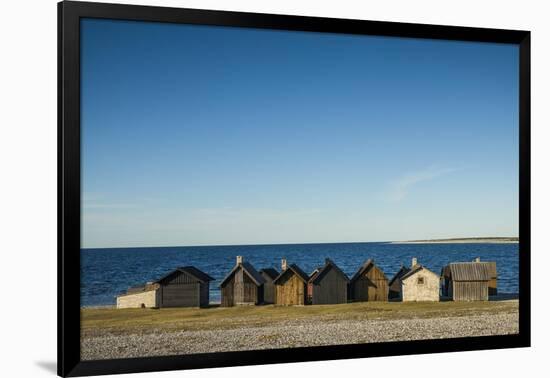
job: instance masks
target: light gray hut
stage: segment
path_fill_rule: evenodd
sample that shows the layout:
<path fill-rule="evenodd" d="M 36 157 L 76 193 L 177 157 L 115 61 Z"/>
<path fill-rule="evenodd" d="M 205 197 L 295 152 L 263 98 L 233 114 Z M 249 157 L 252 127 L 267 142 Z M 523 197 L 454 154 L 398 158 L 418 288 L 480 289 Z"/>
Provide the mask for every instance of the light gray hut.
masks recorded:
<path fill-rule="evenodd" d="M 398 298 L 403 301 L 439 301 L 440 284 L 440 280 L 438 275 L 417 262 L 417 258 L 413 258 L 412 261 L 411 268 L 399 277 L 392 283 L 399 286 Z"/>

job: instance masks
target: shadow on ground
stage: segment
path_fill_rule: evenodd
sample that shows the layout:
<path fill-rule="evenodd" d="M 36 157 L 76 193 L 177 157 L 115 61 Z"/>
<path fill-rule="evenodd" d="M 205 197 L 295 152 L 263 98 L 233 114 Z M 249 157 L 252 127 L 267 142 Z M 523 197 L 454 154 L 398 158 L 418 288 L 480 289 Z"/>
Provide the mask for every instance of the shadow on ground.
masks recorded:
<path fill-rule="evenodd" d="M 53 374 L 57 374 L 57 363 L 54 361 L 36 361 L 35 364 L 45 370 Z"/>

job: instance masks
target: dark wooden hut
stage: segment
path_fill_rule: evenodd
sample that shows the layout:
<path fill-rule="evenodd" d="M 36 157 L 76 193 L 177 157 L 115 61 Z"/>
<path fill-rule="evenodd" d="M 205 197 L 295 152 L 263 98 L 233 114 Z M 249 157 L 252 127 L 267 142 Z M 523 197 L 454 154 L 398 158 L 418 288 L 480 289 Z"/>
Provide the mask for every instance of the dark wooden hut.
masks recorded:
<path fill-rule="evenodd" d="M 355 301 L 387 301 L 389 289 L 388 280 L 383 271 L 374 264 L 374 260 L 370 259 L 364 263 L 350 280 L 350 298 Z"/>
<path fill-rule="evenodd" d="M 309 278 L 308 275 L 295 264 L 287 265 L 286 259 L 282 259 L 282 271 L 276 278 L 274 282 L 276 289 L 276 305 L 303 305 L 307 304 L 307 286 Z"/>
<path fill-rule="evenodd" d="M 442 294 L 456 301 L 484 301 L 488 300 L 489 294 L 489 283 L 491 279 L 491 268 L 489 264 L 478 262 L 460 262 L 458 263 L 451 263 L 442 269 L 441 282 L 442 280 Z"/>
<path fill-rule="evenodd" d="M 322 269 L 322 266 L 315 268 L 310 274 L 309 276 L 307 288 L 307 302 L 310 303 L 311 303 L 311 301 L 313 293 L 313 285 L 312 285 L 309 283 L 312 278 Z"/>
<path fill-rule="evenodd" d="M 158 284 L 158 307 L 205 307 L 209 305 L 209 282 L 214 280 L 211 276 L 192 266 L 184 266 L 176 269 L 157 280 L 154 284 Z"/>
<path fill-rule="evenodd" d="M 398 271 L 392 278 L 389 282 L 388 285 L 389 285 L 388 296 L 389 299 L 400 299 L 401 297 L 401 278 L 405 275 L 410 271 L 410 268 L 406 267 L 407 266 L 402 265 L 400 269 Z"/>
<path fill-rule="evenodd" d="M 273 268 L 265 268 L 260 270 L 260 275 L 264 278 L 265 282 L 263 286 L 263 303 L 268 304 L 274 304 L 276 300 L 276 292 L 275 285 L 273 282 L 279 274 L 279 272 Z"/>
<path fill-rule="evenodd" d="M 221 290 L 221 305 L 225 307 L 229 307 L 237 305 L 255 305 L 263 303 L 263 286 L 266 280 L 255 269 L 250 263 L 243 261 L 242 256 L 237 256 L 236 265 L 229 273 L 220 284 Z"/>
<path fill-rule="evenodd" d="M 311 296 L 308 302 L 312 304 L 338 304 L 347 302 L 347 294 L 349 279 L 345 273 L 331 260 L 327 258 L 325 261 L 325 265 L 310 277 L 308 283 L 308 292 Z"/>

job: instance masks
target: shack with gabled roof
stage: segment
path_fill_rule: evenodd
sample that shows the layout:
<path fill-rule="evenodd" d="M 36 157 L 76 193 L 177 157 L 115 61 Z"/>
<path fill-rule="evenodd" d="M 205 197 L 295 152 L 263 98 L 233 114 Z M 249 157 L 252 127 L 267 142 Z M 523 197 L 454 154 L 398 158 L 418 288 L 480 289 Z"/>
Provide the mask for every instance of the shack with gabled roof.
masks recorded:
<path fill-rule="evenodd" d="M 263 303 L 268 304 L 274 304 L 276 300 L 276 293 L 274 281 L 280 273 L 276 269 L 272 268 L 264 268 L 259 271 L 260 275 L 264 278 L 265 282 L 263 286 Z"/>
<path fill-rule="evenodd" d="M 176 269 L 166 274 L 154 282 L 149 282 L 145 285 L 128 289 L 127 293 L 121 295 L 117 297 L 117 308 L 153 307 L 154 308 L 177 307 L 207 307 L 209 304 L 209 285 L 210 281 L 215 280 L 211 276 L 192 266 L 183 266 Z"/>
<path fill-rule="evenodd" d="M 327 258 L 324 266 L 314 272 L 310 277 L 308 281 L 308 294 L 311 296 L 307 299 L 310 304 L 332 304 L 347 303 L 349 279 L 345 273 L 331 260 Z"/>
<path fill-rule="evenodd" d="M 489 284 L 491 280 L 492 266 L 488 263 L 484 263 L 477 261 L 472 262 L 459 262 L 451 263 L 442 269 L 441 282 L 442 280 L 442 291 L 443 295 L 453 299 L 455 301 L 485 301 L 489 299 Z"/>
<path fill-rule="evenodd" d="M 242 256 L 237 256 L 235 266 L 222 281 L 220 285 L 221 291 L 221 306 L 228 307 L 239 305 L 257 305 L 263 303 L 263 287 L 265 280 L 259 272 L 249 263 L 244 261 Z"/>
<path fill-rule="evenodd" d="M 410 271 L 405 274 L 400 278 L 401 284 L 401 297 L 402 301 L 439 301 L 440 287 L 440 280 L 438 275 L 422 265 L 417 263 L 417 259 L 413 258 Z"/>
<path fill-rule="evenodd" d="M 274 281 L 276 292 L 276 299 L 275 303 L 278 305 L 307 305 L 307 287 L 309 276 L 295 264 L 288 265 L 286 259 L 282 259 L 282 271 Z"/>
<path fill-rule="evenodd" d="M 394 300 L 401 299 L 401 278 L 410 271 L 410 268 L 406 267 L 407 266 L 402 265 L 398 272 L 395 274 L 389 282 L 389 288 L 388 297 L 389 299 Z"/>
<path fill-rule="evenodd" d="M 392 291 L 397 290 L 397 292 L 393 294 L 393 298 L 403 301 L 439 301 L 440 285 L 440 280 L 438 275 L 422 265 L 418 263 L 416 258 L 413 257 L 411 267 L 406 269 L 402 268 L 390 282 L 390 287 Z"/>
<path fill-rule="evenodd" d="M 375 264 L 373 259 L 367 259 L 361 266 L 351 279 L 349 284 L 350 292 L 350 299 L 354 301 L 387 301 L 389 290 L 388 280 L 383 271 L 377 266 Z"/>

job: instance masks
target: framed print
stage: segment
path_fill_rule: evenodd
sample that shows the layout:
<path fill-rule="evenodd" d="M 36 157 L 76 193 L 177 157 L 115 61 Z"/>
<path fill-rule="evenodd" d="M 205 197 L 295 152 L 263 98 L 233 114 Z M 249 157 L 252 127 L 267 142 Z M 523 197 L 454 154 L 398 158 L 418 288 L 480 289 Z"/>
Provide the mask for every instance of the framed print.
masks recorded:
<path fill-rule="evenodd" d="M 76 376 L 502 348 L 528 347 L 530 338 L 530 32 L 506 30 L 64 1 L 58 4 L 59 34 L 59 212 L 58 375 Z"/>

